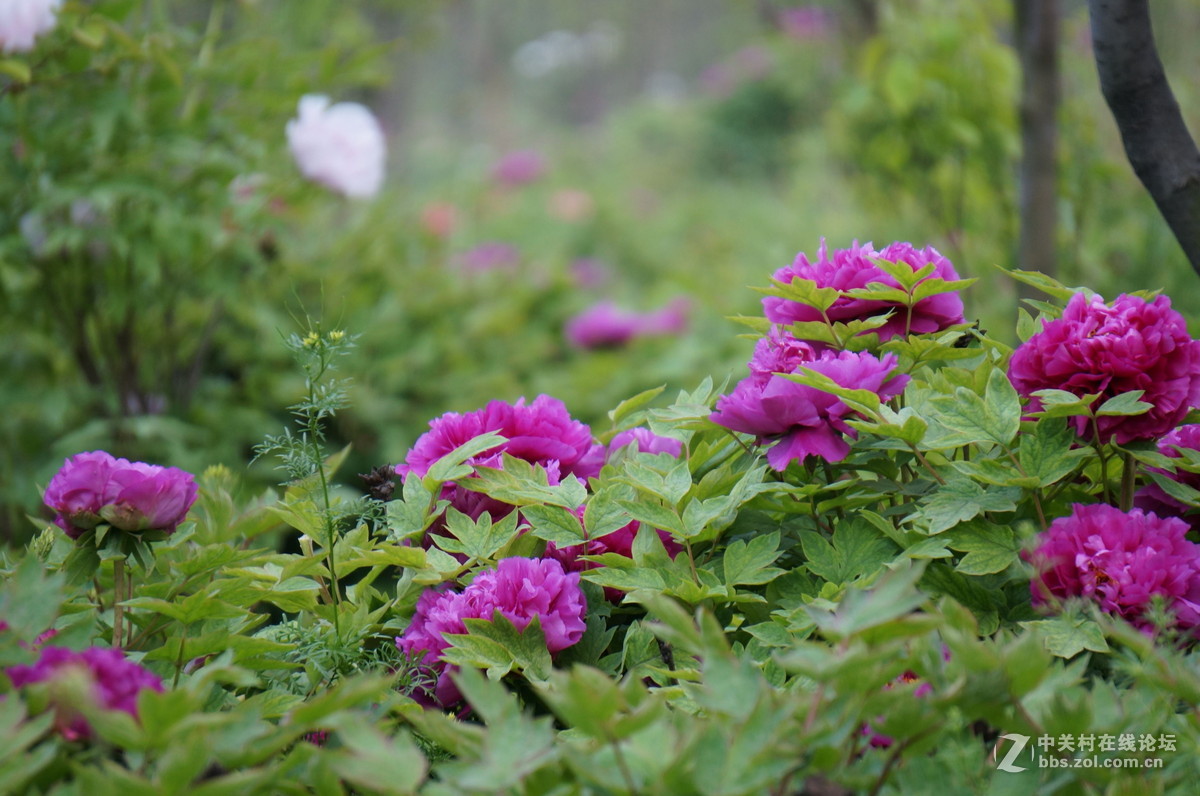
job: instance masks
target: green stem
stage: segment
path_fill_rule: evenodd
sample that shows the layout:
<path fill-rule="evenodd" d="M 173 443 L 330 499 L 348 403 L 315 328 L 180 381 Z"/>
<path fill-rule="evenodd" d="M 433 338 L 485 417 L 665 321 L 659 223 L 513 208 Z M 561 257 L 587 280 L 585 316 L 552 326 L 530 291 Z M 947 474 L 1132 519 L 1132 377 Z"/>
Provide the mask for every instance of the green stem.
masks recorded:
<path fill-rule="evenodd" d="M 616 764 L 629 790 L 630 796 L 634 796 L 638 793 L 636 784 L 627 765 L 618 740 L 610 736 L 608 740 L 614 751 L 614 756 Z"/>
<path fill-rule="evenodd" d="M 1127 512 L 1133 508 L 1137 466 L 1131 453 L 1125 452 L 1123 456 L 1123 465 L 1120 500 L 1120 510 Z"/>
<path fill-rule="evenodd" d="M 319 417 L 310 410 L 308 418 L 308 439 L 312 449 L 313 460 L 317 467 L 321 487 L 323 512 L 326 535 L 325 541 L 327 562 L 330 573 L 333 614 L 333 622 L 336 634 L 340 637 L 340 590 L 336 568 L 336 549 L 335 529 L 331 517 L 331 503 L 328 480 L 325 472 L 324 461 L 318 441 L 319 437 Z M 321 366 L 315 377 L 308 380 L 309 403 L 310 407 L 315 403 L 315 386 L 328 367 L 322 355 Z"/>
<path fill-rule="evenodd" d="M 202 70 L 210 63 L 215 45 L 222 23 L 226 3 L 222 0 L 213 0 L 203 42 L 198 54 L 195 67 L 197 73 Z M 194 83 L 185 100 L 180 112 L 180 119 L 185 122 L 189 121 L 199 103 L 201 92 L 200 74 L 196 74 Z"/>
<path fill-rule="evenodd" d="M 112 636 L 112 646 L 118 649 L 122 648 L 123 622 L 123 608 L 121 604 L 124 600 L 125 563 L 124 559 L 118 558 L 114 560 L 113 570 L 114 592 Z"/>

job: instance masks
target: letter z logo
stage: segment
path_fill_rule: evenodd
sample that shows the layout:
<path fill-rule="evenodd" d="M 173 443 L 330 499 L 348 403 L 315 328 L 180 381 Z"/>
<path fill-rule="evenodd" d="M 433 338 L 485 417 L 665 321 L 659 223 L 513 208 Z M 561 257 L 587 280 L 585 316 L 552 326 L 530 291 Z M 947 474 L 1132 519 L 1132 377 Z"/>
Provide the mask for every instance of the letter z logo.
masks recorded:
<path fill-rule="evenodd" d="M 1017 734 L 1000 735 L 1001 739 L 1009 740 L 1014 743 L 1003 759 L 997 765 L 998 770 L 1015 773 L 1026 770 L 1025 767 L 1014 765 L 1014 762 L 1030 740 L 1029 736 Z M 997 744 L 996 750 L 999 751 L 999 744 Z"/>

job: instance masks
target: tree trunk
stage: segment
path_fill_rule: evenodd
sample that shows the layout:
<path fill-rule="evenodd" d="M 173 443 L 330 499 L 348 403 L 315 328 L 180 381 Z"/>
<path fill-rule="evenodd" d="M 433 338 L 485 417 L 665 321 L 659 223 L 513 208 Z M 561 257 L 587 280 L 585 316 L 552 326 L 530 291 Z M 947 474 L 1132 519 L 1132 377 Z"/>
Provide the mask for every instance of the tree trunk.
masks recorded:
<path fill-rule="evenodd" d="M 1088 0 L 1094 51 L 1102 91 L 1119 128 L 1127 156 L 1135 172 L 1152 197 L 1194 269 L 1200 274 L 1200 153 L 1184 122 L 1179 106 L 1171 90 L 1155 45 L 1147 0 Z"/>
<path fill-rule="evenodd" d="M 1038 271 L 1055 277 L 1057 269 L 1057 114 L 1060 99 L 1058 49 L 1061 13 L 1060 0 L 1015 0 L 1016 39 L 1022 71 L 1020 118 L 1022 149 L 1019 176 L 1019 222 L 1018 265 L 1021 269 Z M 1022 284 L 1021 295 L 1029 298 L 1038 291 Z"/>

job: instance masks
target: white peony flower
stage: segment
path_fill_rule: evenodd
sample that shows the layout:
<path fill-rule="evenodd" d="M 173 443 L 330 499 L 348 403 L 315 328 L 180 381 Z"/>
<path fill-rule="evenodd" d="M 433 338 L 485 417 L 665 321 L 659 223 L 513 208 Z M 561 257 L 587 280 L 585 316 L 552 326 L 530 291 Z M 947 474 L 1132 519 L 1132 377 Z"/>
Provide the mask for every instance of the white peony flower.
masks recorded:
<path fill-rule="evenodd" d="M 384 134 L 378 122 L 370 110 L 361 104 L 345 102 L 330 105 L 327 96 L 307 95 L 300 100 L 297 118 L 287 122 L 286 133 L 291 151 L 301 172 L 308 178 L 348 197 L 370 197 L 377 193 L 383 181 L 386 150 Z"/>
<path fill-rule="evenodd" d="M 32 50 L 37 37 L 52 30 L 57 23 L 56 14 L 63 0 L 0 0 L 0 50 L 6 53 L 17 52 L 26 52 Z"/>

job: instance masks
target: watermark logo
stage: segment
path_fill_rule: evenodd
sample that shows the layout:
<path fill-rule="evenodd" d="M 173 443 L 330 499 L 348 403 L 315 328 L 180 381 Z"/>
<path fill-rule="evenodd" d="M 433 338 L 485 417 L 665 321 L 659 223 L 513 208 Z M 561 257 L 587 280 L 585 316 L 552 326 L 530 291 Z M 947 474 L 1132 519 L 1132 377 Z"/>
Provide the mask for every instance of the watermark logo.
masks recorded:
<path fill-rule="evenodd" d="M 1019 734 L 1007 734 L 999 737 L 1002 739 L 1012 741 L 1013 745 L 1009 749 L 1005 757 L 997 765 L 998 770 L 1009 772 L 1016 773 L 1026 770 L 1026 767 L 1015 765 L 1016 759 L 1024 749 L 1031 737 Z"/>
<path fill-rule="evenodd" d="M 1031 766 L 1042 768 L 1163 768 L 1163 757 L 1145 757 L 1146 752 L 1176 752 L 1175 734 L 1125 733 L 1039 735 L 1034 744 L 1031 736 L 1012 733 L 1000 736 L 993 751 L 997 770 L 1018 774 Z M 1029 766 L 1018 764 L 1027 748 Z M 1000 757 L 1005 740 L 1011 743 Z"/>

